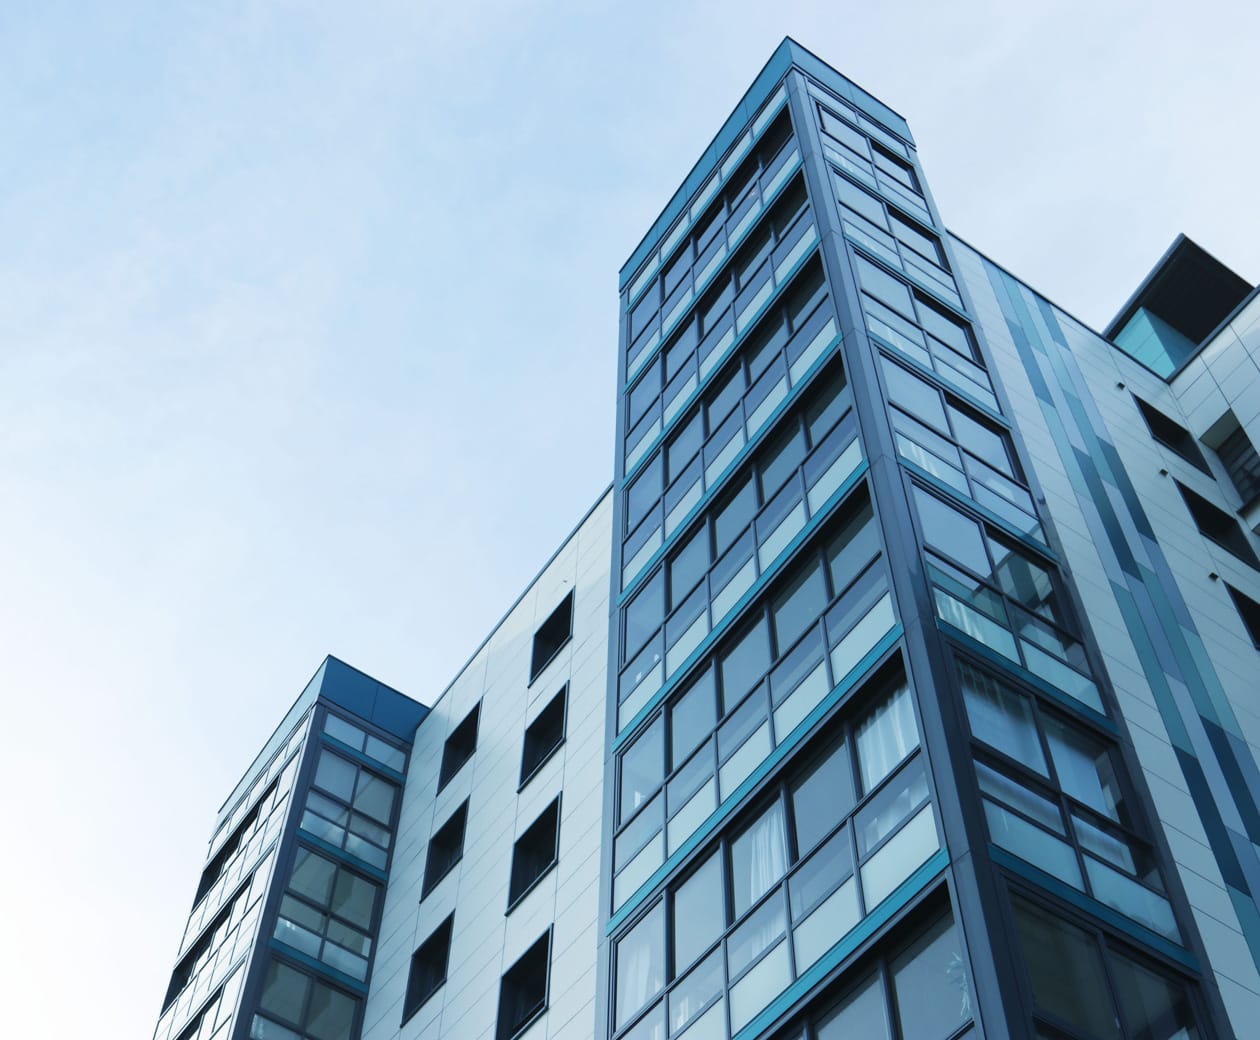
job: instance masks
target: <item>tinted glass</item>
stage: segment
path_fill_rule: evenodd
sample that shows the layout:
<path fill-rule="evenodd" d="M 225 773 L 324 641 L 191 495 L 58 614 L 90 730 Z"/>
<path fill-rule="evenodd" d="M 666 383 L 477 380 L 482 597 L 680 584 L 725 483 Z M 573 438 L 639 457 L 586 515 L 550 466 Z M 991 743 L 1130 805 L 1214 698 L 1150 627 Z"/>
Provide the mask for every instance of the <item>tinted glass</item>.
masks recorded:
<path fill-rule="evenodd" d="M 821 564 L 815 559 L 808 567 L 799 573 L 781 590 L 772 603 L 772 616 L 774 625 L 776 645 L 781 653 L 785 652 L 806 629 L 818 618 L 826 604 L 826 590 Z"/>
<path fill-rule="evenodd" d="M 625 752 L 621 760 L 621 820 L 628 819 L 659 787 L 664 775 L 663 720 L 658 718 Z"/>
<path fill-rule="evenodd" d="M 680 974 L 719 937 L 725 926 L 723 889 L 720 857 L 715 854 L 676 890 L 674 902 L 674 925 L 673 932 L 675 973 Z"/>
<path fill-rule="evenodd" d="M 793 785 L 792 792 L 793 818 L 798 857 L 803 857 L 851 810 L 854 800 L 850 763 L 846 745 L 841 744 Z"/>
<path fill-rule="evenodd" d="M 733 900 L 736 917 L 740 916 L 781 878 L 787 867 L 787 849 L 782 806 L 776 802 L 750 827 L 732 842 L 731 848 Z"/>
<path fill-rule="evenodd" d="M 700 677 L 692 687 L 671 708 L 671 763 L 676 768 L 696 746 L 711 733 L 716 723 L 716 693 L 713 672 L 710 670 Z"/>
<path fill-rule="evenodd" d="M 968 973 L 951 917 L 941 919 L 891 964 L 893 987 L 901 1035 L 909 1040 L 935 1040 L 948 1036 L 971 1017 Z"/>

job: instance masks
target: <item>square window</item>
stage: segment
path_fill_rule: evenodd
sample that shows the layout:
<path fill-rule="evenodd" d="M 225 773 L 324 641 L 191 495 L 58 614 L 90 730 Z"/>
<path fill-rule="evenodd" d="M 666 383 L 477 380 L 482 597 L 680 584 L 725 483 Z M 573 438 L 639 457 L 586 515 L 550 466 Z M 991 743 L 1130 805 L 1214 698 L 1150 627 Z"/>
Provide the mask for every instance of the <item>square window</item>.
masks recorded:
<path fill-rule="evenodd" d="M 558 796 L 514 843 L 511 869 L 508 906 L 509 912 L 557 862 L 560 801 Z"/>
<path fill-rule="evenodd" d="M 431 837 L 428 850 L 421 898 L 427 896 L 437 884 L 462 858 L 463 845 L 467 816 L 468 803 L 466 800 Z"/>
<path fill-rule="evenodd" d="M 520 778 L 520 789 L 536 774 L 564 742 L 565 732 L 567 686 L 560 690 L 527 727 L 525 733 Z"/>
<path fill-rule="evenodd" d="M 539 628 L 533 638 L 530 677 L 531 683 L 538 677 L 572 635 L 573 595 L 571 591 Z"/>
<path fill-rule="evenodd" d="M 503 976 L 501 982 L 496 1033 L 496 1040 L 509 1040 L 519 1034 L 547 1009 L 551 930 L 547 931 L 516 962 Z"/>
<path fill-rule="evenodd" d="M 453 924 L 453 913 L 415 950 L 411 958 L 402 1019 L 403 1024 L 410 1019 L 445 982 L 449 957 Z"/>
<path fill-rule="evenodd" d="M 444 745 L 438 784 L 439 792 L 443 789 L 475 752 L 478 732 L 480 703 L 455 727 L 448 737 Z"/>

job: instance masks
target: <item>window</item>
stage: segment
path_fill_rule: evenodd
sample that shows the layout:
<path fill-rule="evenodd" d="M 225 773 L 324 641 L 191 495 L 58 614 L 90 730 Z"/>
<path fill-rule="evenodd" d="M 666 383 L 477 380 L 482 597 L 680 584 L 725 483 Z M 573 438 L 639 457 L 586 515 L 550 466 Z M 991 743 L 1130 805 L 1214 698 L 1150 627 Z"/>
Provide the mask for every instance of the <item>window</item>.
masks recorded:
<path fill-rule="evenodd" d="M 1153 849 L 1140 835 L 1118 774 L 1119 760 L 1111 743 L 1080 725 L 1041 706 L 1035 699 L 965 662 L 958 663 L 965 708 L 978 746 L 974 754 L 983 810 L 993 844 L 1169 939 L 1180 942 L 1180 934 L 1156 864 Z"/>
<path fill-rule="evenodd" d="M 422 892 L 422 897 L 427 896 L 442 878 L 458 863 L 462 856 L 468 805 L 466 800 L 431 837 L 428 850 Z"/>
<path fill-rule="evenodd" d="M 1053 1035 L 1065 1027 L 1079 1035 L 1116 1040 L 1197 1040 L 1200 1036 L 1191 997 L 1185 986 L 1118 950 L 1096 933 L 1068 922 L 1060 912 L 1053 913 L 1021 897 L 1012 896 L 1016 927 L 1024 955 L 1024 963 L 1034 998 L 1037 1023 L 1056 1028 Z M 1050 1035 L 1048 1030 L 1039 1029 L 1039 1035 Z"/>
<path fill-rule="evenodd" d="M 565 732 L 567 685 L 555 695 L 528 726 L 525 733 L 520 778 L 520 789 L 534 776 L 564 742 Z"/>
<path fill-rule="evenodd" d="M 406 750 L 394 746 L 375 736 L 367 733 L 362 729 L 339 716 L 329 713 L 324 720 L 324 732 L 331 737 L 344 743 L 396 772 L 403 772 L 406 765 Z"/>
<path fill-rule="evenodd" d="M 480 703 L 455 727 L 446 739 L 443 750 L 437 790 L 441 791 L 454 777 L 475 752 L 478 732 Z"/>
<path fill-rule="evenodd" d="M 508 906 L 509 912 L 557 862 L 560 812 L 560 799 L 558 796 L 525 831 L 516 841 L 513 847 Z"/>
<path fill-rule="evenodd" d="M 289 946 L 361 981 L 366 980 L 372 948 L 372 924 L 380 886 L 312 850 L 299 846 L 287 889 L 282 899 L 274 937 Z"/>
<path fill-rule="evenodd" d="M 538 629 L 533 639 L 530 678 L 531 683 L 538 677 L 572 635 L 573 594 L 571 590 L 564 599 Z"/>
<path fill-rule="evenodd" d="M 324 747 L 320 753 L 312 790 L 308 795 L 300 826 L 302 830 L 335 846 L 378 869 L 386 869 L 392 836 L 390 826 L 399 788 L 392 782 Z"/>
<path fill-rule="evenodd" d="M 1102 697 L 1092 680 L 1083 644 L 1074 636 L 1050 566 L 1006 536 L 962 511 L 961 507 L 915 487 L 914 498 L 927 551 L 926 556 L 937 615 L 941 621 L 964 636 L 981 643 L 1096 712 L 1104 713 Z"/>
<path fill-rule="evenodd" d="M 403 1011 L 402 1023 L 406 1023 L 445 982 L 449 958 L 453 925 L 453 914 L 445 919 L 435 930 L 414 952 L 411 958 Z"/>
<path fill-rule="evenodd" d="M 503 976 L 501 982 L 496 1033 L 496 1040 L 509 1040 L 519 1034 L 547 1009 L 551 933 L 550 929 L 532 945 Z"/>
<path fill-rule="evenodd" d="M 1244 510 L 1249 508 L 1260 496 L 1260 458 L 1246 431 L 1233 418 L 1233 429 L 1217 444 L 1216 451 L 1242 501 Z"/>
<path fill-rule="evenodd" d="M 1175 483 L 1198 529 L 1203 536 L 1251 566 L 1260 569 L 1260 562 L 1247 536 L 1235 517 L 1224 511 L 1180 483 Z"/>
<path fill-rule="evenodd" d="M 1227 583 L 1224 584 L 1249 636 L 1256 647 L 1260 650 L 1260 604 Z"/>
<path fill-rule="evenodd" d="M 1134 401 L 1153 438 L 1184 460 L 1206 474 L 1211 475 L 1210 471 L 1196 440 L 1187 429 L 1135 395 Z"/>
<path fill-rule="evenodd" d="M 291 1035 L 290 1029 L 312 1040 L 350 1040 L 359 1000 L 278 960 L 272 960 L 268 967 L 259 1004 L 259 1011 L 252 1024 L 250 1036 Z M 287 1028 L 275 1029 L 276 1024 Z"/>

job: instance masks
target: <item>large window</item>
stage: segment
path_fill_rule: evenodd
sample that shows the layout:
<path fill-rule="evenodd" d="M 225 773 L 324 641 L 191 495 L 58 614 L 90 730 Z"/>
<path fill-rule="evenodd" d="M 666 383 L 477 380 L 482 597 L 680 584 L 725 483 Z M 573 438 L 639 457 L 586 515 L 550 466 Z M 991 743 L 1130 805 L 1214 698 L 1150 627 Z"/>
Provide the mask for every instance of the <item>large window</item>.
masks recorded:
<path fill-rule="evenodd" d="M 1205 474 L 1211 474 L 1197 441 L 1187 429 L 1148 403 L 1135 396 L 1134 401 L 1153 438 Z"/>
<path fill-rule="evenodd" d="M 1065 921 L 1061 913 L 1052 912 L 1022 897 L 1012 896 L 1014 915 L 1036 1011 L 1038 1035 L 1056 1038 L 1061 1036 L 1088 1037 L 1092 1040 L 1197 1040 L 1200 1036 L 1193 1002 L 1185 984 L 1117 948 L 1099 934 Z"/>
<path fill-rule="evenodd" d="M 908 278 L 961 309 L 962 303 L 938 236 L 918 222 L 924 218 L 912 219 L 869 193 L 847 178 L 838 174 L 832 178 L 840 209 L 842 229 L 849 241 L 891 267 L 904 273 Z"/>
<path fill-rule="evenodd" d="M 816 393 L 805 400 L 795 414 L 783 420 L 749 463 L 726 481 L 699 521 L 680 533 L 674 547 L 628 601 L 624 613 L 619 722 L 622 729 L 736 607 L 761 576 L 777 563 L 810 521 L 825 508 L 862 461 L 848 396 L 841 383 L 824 378 Z M 694 499 L 701 501 L 698 482 Z"/>
<path fill-rule="evenodd" d="M 1175 942 L 1181 937 L 1149 844 L 1141 837 L 1122 782 L 1119 757 L 1108 740 L 969 663 L 960 662 L 959 675 L 971 730 L 979 745 L 975 766 L 991 840 L 1007 851 Z"/>
<path fill-rule="evenodd" d="M 259 1010 L 251 1025 L 250 1040 L 270 1040 L 274 1037 L 283 1040 L 351 1040 L 359 1000 L 281 961 L 273 959 L 269 964 L 259 1003 Z"/>
<path fill-rule="evenodd" d="M 1091 678 L 1083 645 L 1072 633 L 1068 614 L 1050 565 L 1002 533 L 923 489 L 915 488 L 914 497 L 926 548 L 926 556 L 937 615 L 944 622 L 1032 673 L 1096 712 L 1104 712 L 1100 693 Z"/>
<path fill-rule="evenodd" d="M 394 783 L 324 747 L 320 751 L 314 782 L 301 821 L 301 828 L 311 835 L 326 841 L 378 869 L 386 868 L 392 836 L 390 827 L 398 790 Z"/>
<path fill-rule="evenodd" d="M 836 518 L 815 546 L 771 590 L 760 606 L 718 646 L 715 655 L 681 687 L 620 755 L 618 832 L 615 842 L 614 902 L 618 906 L 728 798 L 733 795 L 774 748 L 784 743 L 837 686 L 848 678 L 896 622 L 871 507 L 865 496 L 858 496 Z"/>
<path fill-rule="evenodd" d="M 884 356 L 882 368 L 891 407 L 890 413 L 900 456 L 1010 524 L 1016 531 L 1045 542 L 1036 507 L 1018 468 L 1008 432 L 905 367 Z"/>
<path fill-rule="evenodd" d="M 746 811 L 700 855 L 691 869 L 616 942 L 615 1028 L 633 1037 L 673 1035 L 695 1028 L 695 1037 L 736 1033 L 788 985 L 823 956 L 940 847 L 922 759 L 911 691 L 899 680 L 830 731 L 830 742 Z"/>
<path fill-rule="evenodd" d="M 310 849 L 299 847 L 296 852 L 292 873 L 279 910 L 275 938 L 289 946 L 361 981 L 366 980 L 372 945 L 371 929 L 380 886 Z"/>

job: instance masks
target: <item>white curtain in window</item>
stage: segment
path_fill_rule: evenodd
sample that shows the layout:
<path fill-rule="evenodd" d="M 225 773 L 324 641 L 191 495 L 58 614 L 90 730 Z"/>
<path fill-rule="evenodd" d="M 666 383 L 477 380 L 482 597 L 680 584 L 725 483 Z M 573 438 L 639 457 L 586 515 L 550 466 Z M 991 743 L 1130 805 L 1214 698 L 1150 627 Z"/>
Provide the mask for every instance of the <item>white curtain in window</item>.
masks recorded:
<path fill-rule="evenodd" d="M 619 1027 L 661 989 L 664 983 L 662 939 L 663 935 L 662 919 L 663 905 L 659 904 L 619 945 L 617 972 L 617 1023 Z"/>
<path fill-rule="evenodd" d="M 776 805 L 761 818 L 749 832 L 750 851 L 749 892 L 747 905 L 751 905 L 784 875 L 787 867 L 787 855 L 782 807 Z"/>
<path fill-rule="evenodd" d="M 875 708 L 860 725 L 857 732 L 857 747 L 863 784 L 863 793 L 868 792 L 884 778 L 919 742 L 909 687 L 903 685 Z"/>

